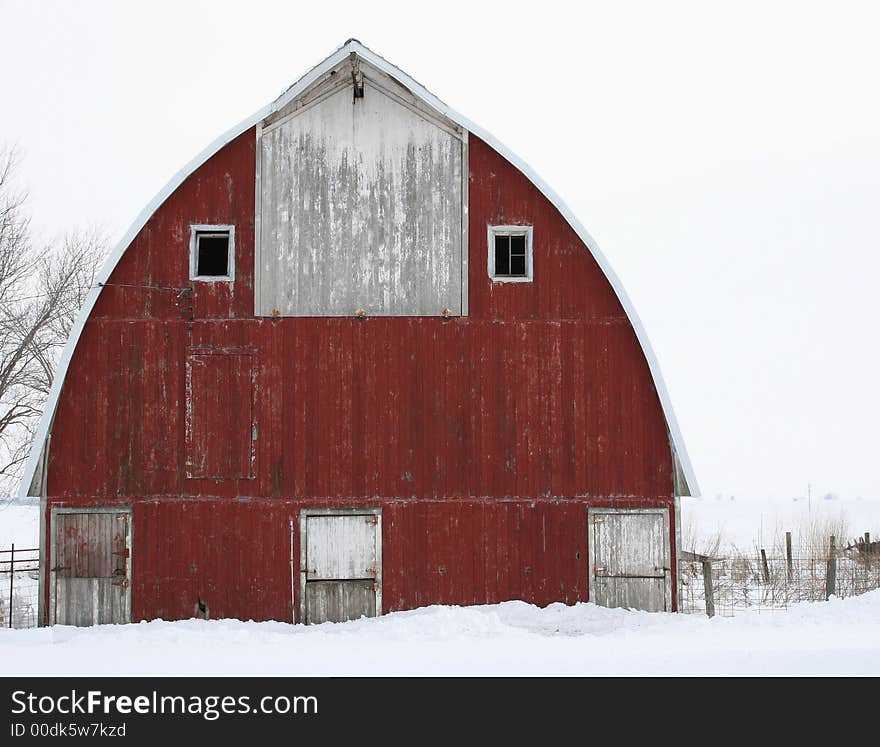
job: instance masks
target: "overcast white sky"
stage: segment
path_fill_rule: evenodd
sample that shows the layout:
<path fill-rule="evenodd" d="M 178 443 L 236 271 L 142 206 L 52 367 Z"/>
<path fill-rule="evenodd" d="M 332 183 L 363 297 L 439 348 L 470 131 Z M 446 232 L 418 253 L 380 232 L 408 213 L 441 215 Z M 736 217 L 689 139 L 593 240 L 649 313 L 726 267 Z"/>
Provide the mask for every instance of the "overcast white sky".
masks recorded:
<path fill-rule="evenodd" d="M 369 3 L 219 2 L 49 2 L 0 0 L 0 142 L 19 145 L 35 228 L 47 239 L 75 226 L 102 225 L 117 238 L 168 179 L 214 138 L 276 97 L 281 91 L 352 35 L 393 62 L 523 157 L 554 187 L 592 233 L 629 291 L 657 353 L 704 495 L 794 497 L 812 491 L 877 499 L 880 512 L 878 303 L 880 192 L 880 4 L 867 2 L 510 2 Z"/>

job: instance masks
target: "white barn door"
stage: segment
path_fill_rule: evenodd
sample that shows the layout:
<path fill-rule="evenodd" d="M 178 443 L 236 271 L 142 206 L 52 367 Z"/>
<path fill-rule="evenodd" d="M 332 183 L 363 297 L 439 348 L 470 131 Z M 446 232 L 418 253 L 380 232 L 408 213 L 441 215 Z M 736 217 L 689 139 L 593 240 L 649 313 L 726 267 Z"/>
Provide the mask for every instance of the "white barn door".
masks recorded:
<path fill-rule="evenodd" d="M 634 509 L 588 509 L 588 515 L 590 574 L 590 600 L 602 606 L 629 608 L 648 611 L 671 611 L 672 607 L 670 534 L 668 508 Z"/>
<path fill-rule="evenodd" d="M 381 614 L 381 514 L 379 509 L 365 510 L 335 510 L 320 511 L 304 510 L 301 516 L 300 619 L 304 623 L 336 622 L 374 616 Z"/>

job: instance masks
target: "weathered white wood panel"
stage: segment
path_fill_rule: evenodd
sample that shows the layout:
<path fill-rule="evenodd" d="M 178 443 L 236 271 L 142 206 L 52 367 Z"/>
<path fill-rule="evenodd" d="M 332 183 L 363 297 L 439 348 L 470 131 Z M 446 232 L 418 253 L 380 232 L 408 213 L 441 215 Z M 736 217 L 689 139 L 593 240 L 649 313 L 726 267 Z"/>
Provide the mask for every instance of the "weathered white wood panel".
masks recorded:
<path fill-rule="evenodd" d="M 305 619 L 306 623 L 338 622 L 376 616 L 376 595 L 373 582 L 369 580 L 358 580 L 354 581 L 321 581 L 309 582 L 306 586 L 306 610 Z"/>
<path fill-rule="evenodd" d="M 669 518 L 667 509 L 590 509 L 588 514 L 590 551 L 591 589 L 590 598 L 594 603 L 609 607 L 623 607 L 651 611 L 667 611 L 671 608 L 670 547 Z"/>
<path fill-rule="evenodd" d="M 373 578 L 377 571 L 376 542 L 376 520 L 375 516 L 356 515 L 309 516 L 307 520 L 307 580 Z"/>
<path fill-rule="evenodd" d="M 50 623 L 83 626 L 112 623 L 126 623 L 131 621 L 131 566 L 130 559 L 131 537 L 130 514 L 126 511 L 94 509 L 90 510 L 54 510 L 52 518 L 53 531 Z"/>
<path fill-rule="evenodd" d="M 461 130 L 429 116 L 367 76 L 363 98 L 354 98 L 352 86 L 331 86 L 325 95 L 315 97 L 315 101 L 259 128 L 257 277 L 256 310 L 257 315 L 322 316 L 347 316 L 362 308 L 370 315 L 439 315 L 447 308 L 452 315 L 462 314 L 463 176 L 465 144 Z"/>
<path fill-rule="evenodd" d="M 103 578 L 65 578 L 58 581 L 54 624 L 81 626 L 87 626 L 111 623 L 126 623 L 130 621 L 130 598 L 129 587 L 123 579 Z"/>
<path fill-rule="evenodd" d="M 594 552 L 596 565 L 604 567 L 606 575 L 654 576 L 663 572 L 669 552 L 664 527 L 665 516 L 657 513 L 604 513 L 596 516 Z"/>
<path fill-rule="evenodd" d="M 666 611 L 665 579 L 661 577 L 657 578 L 622 578 L 608 577 L 599 575 L 593 578 L 594 602 L 602 606 L 620 608 L 635 609 L 651 612 L 659 612 Z"/>

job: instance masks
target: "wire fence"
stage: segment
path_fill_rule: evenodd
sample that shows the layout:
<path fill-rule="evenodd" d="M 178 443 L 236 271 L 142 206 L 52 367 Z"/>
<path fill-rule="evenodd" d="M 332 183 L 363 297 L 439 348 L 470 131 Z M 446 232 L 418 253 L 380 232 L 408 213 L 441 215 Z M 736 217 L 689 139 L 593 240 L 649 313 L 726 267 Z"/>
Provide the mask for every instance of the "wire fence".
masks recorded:
<path fill-rule="evenodd" d="M 39 550 L 35 548 L 17 549 L 14 544 L 10 549 L 0 550 L 0 627 L 11 628 L 25 628 L 36 627 L 38 623 L 38 590 L 39 568 Z"/>
<path fill-rule="evenodd" d="M 679 562 L 679 611 L 686 613 L 697 613 L 730 616 L 746 610 L 769 612 L 784 610 L 795 603 L 825 601 L 830 593 L 839 598 L 856 596 L 880 588 L 880 553 L 874 557 L 861 553 L 843 553 L 833 557 L 833 562 L 828 558 L 794 558 L 738 555 L 730 558 L 710 559 L 711 575 L 707 578 L 705 562 L 687 560 Z M 707 595 L 707 579 L 710 586 Z"/>

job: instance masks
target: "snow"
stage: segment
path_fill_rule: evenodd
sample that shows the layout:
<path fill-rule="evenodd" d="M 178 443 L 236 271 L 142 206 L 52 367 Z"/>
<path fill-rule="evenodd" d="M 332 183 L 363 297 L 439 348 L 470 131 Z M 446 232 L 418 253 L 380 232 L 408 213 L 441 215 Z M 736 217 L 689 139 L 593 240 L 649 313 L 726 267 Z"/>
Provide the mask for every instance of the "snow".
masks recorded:
<path fill-rule="evenodd" d="M 13 501 L 5 503 L 0 502 L 0 550 L 7 549 L 14 543 L 18 549 L 38 548 L 39 524 L 39 504 L 33 502 L 21 503 Z"/>
<path fill-rule="evenodd" d="M 800 605 L 772 614 L 746 612 L 732 619 L 608 609 L 584 602 L 573 606 L 554 604 L 542 609 L 519 601 L 476 607 L 435 606 L 345 623 L 307 626 L 276 622 L 207 621 L 195 620 L 81 628 L 63 626 L 25 630 L 0 630 L 0 659 L 4 675 L 385 675 L 876 675 L 880 668 L 880 589 L 856 598 Z"/>

